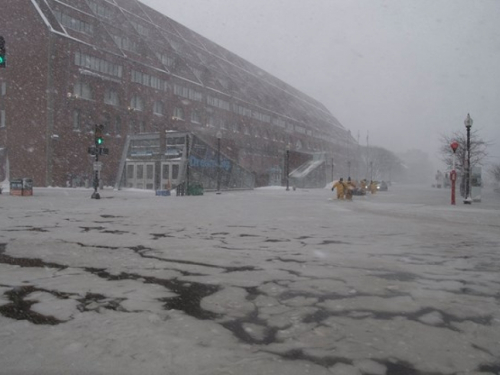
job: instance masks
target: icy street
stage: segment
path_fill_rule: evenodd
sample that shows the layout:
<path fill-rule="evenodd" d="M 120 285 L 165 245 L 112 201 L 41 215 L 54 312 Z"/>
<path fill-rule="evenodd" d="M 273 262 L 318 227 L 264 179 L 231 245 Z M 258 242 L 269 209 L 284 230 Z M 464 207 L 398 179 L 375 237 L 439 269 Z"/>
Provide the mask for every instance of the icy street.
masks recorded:
<path fill-rule="evenodd" d="M 500 194 L 484 192 L 483 202 L 465 206 L 459 198 L 456 206 L 451 206 L 449 190 L 410 186 L 391 186 L 388 191 L 365 197 L 355 197 L 353 202 L 332 200 L 334 194 L 328 189 L 287 191 L 273 188 L 190 197 L 155 197 L 153 192 L 102 190 L 100 200 L 90 199 L 91 189 L 34 189 L 34 197 L 0 196 L 0 374 L 166 374 L 170 375 L 293 374 L 385 375 L 500 374 Z"/>

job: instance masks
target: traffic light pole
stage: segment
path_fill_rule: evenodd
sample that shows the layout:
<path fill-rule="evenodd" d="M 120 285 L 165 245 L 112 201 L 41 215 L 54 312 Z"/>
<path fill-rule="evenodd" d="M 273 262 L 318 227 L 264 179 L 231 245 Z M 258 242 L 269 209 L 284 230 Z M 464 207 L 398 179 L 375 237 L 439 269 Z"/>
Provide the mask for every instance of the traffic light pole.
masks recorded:
<path fill-rule="evenodd" d="M 92 195 L 91 196 L 92 199 L 100 199 L 100 194 L 98 193 L 99 181 L 99 176 L 98 163 L 99 159 L 98 157 L 99 153 L 97 151 L 95 154 L 94 174 L 94 179 L 93 183 L 94 191 Z M 98 145 L 96 141 L 96 150 L 98 149 Z"/>
<path fill-rule="evenodd" d="M 93 180 L 94 191 L 90 198 L 95 199 L 100 199 L 100 194 L 98 193 L 99 181 L 99 159 L 100 147 L 103 142 L 102 132 L 104 127 L 101 125 L 95 125 L 95 131 L 94 135 L 95 145 L 95 152 L 94 175 L 94 182 Z"/>

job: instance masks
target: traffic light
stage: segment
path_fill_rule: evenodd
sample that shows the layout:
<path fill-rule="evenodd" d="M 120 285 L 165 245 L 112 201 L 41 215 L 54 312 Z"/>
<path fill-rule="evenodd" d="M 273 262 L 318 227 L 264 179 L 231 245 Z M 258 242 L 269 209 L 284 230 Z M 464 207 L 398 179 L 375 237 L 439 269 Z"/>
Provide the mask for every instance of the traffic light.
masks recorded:
<path fill-rule="evenodd" d="M 0 68 L 5 68 L 6 66 L 6 53 L 5 44 L 5 40 L 3 36 L 0 36 Z"/>
<path fill-rule="evenodd" d="M 105 142 L 104 141 L 102 133 L 103 129 L 103 125 L 96 125 L 95 128 L 95 143 L 96 147 L 101 145 Z"/>

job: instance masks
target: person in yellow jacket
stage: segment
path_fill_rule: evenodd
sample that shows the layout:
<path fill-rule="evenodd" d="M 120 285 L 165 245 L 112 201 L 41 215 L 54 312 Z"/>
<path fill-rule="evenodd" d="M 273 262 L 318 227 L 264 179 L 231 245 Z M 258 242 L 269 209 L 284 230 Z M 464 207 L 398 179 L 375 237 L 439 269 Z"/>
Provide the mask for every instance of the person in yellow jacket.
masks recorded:
<path fill-rule="evenodd" d="M 340 180 L 336 182 L 333 186 L 331 190 L 333 191 L 335 188 L 337 191 L 337 199 L 343 200 L 344 199 L 345 185 L 343 181 L 343 178 L 340 178 Z"/>
<path fill-rule="evenodd" d="M 350 177 L 349 176 L 347 182 L 345 185 L 345 198 L 348 200 L 352 200 L 353 192 L 353 191 L 356 187 L 356 185 L 353 181 L 352 182 Z"/>
<path fill-rule="evenodd" d="M 371 194 L 375 194 L 377 190 L 377 183 L 373 181 L 371 181 L 369 187 Z"/>

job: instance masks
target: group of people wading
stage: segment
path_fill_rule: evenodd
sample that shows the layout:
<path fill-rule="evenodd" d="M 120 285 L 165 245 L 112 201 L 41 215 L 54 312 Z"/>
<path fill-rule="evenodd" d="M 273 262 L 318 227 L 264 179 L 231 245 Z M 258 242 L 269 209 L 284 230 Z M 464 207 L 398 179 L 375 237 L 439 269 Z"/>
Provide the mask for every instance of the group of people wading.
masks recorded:
<path fill-rule="evenodd" d="M 337 199 L 342 200 L 352 200 L 353 192 L 359 188 L 360 194 L 358 195 L 365 195 L 367 190 L 372 194 L 375 194 L 377 190 L 377 183 L 371 180 L 369 184 L 366 179 L 361 180 L 358 187 L 356 181 L 352 181 L 349 176 L 346 182 L 342 178 L 334 183 L 331 189 L 333 192 L 336 188 L 337 194 Z"/>

